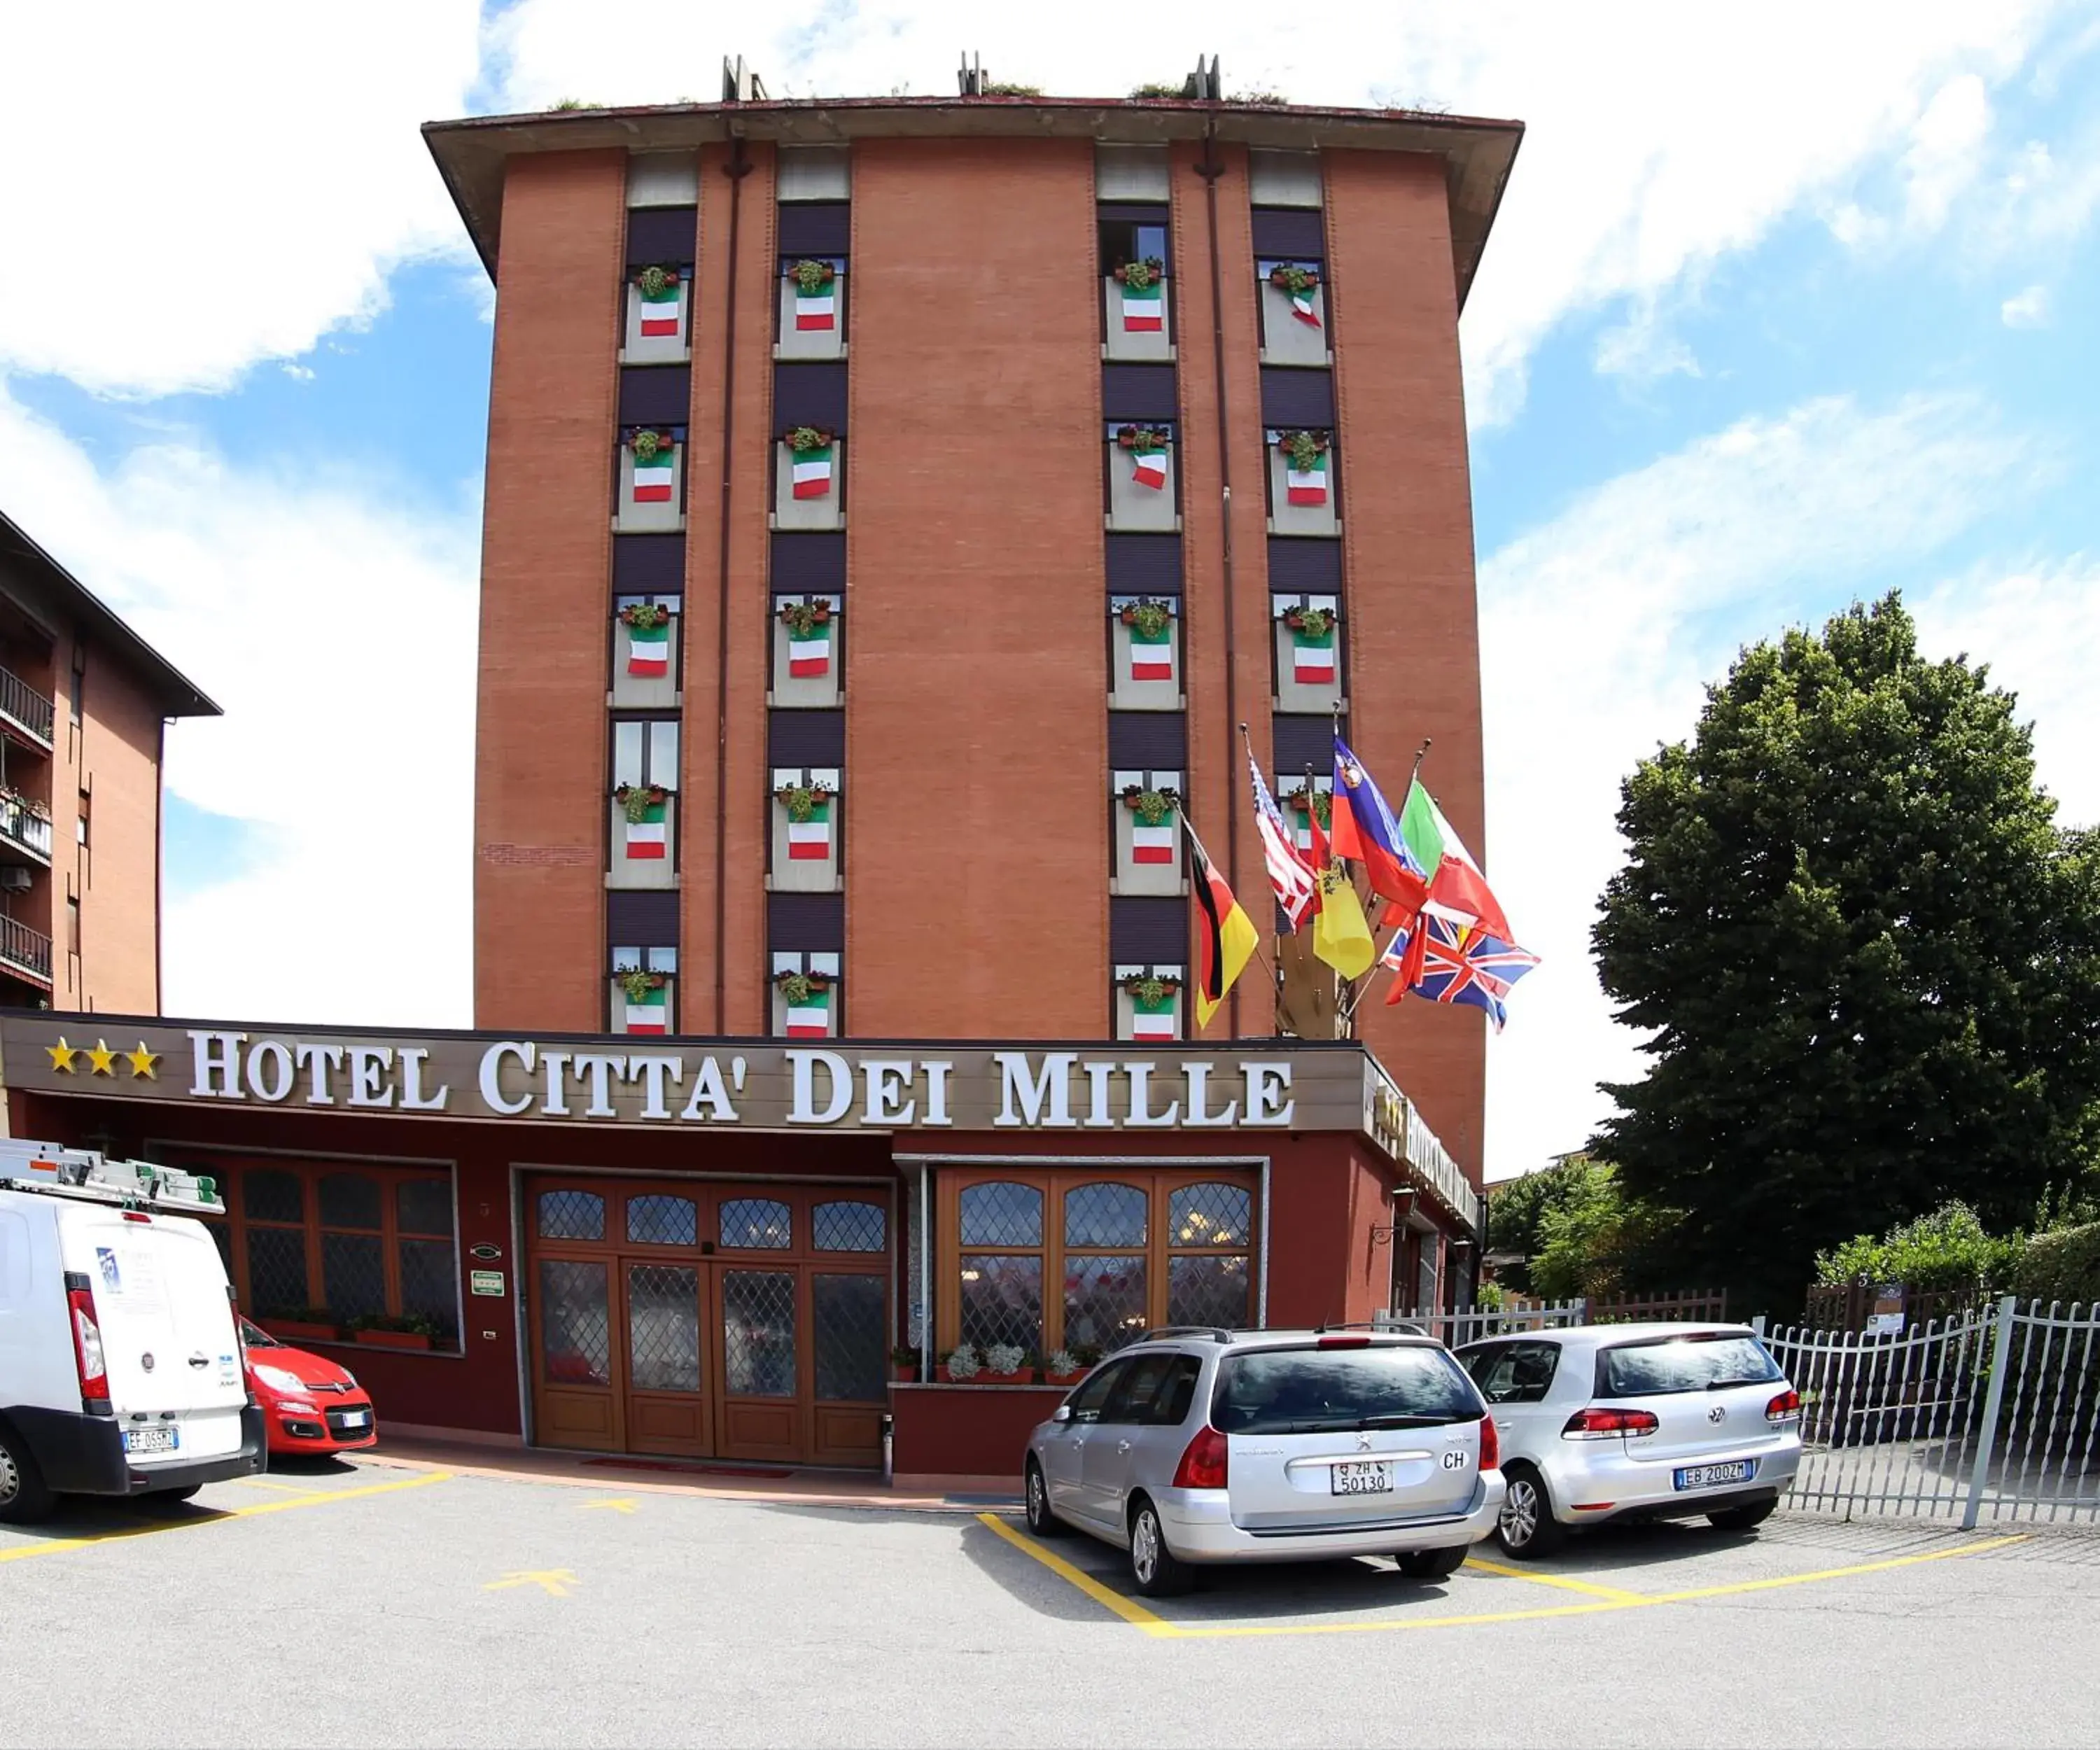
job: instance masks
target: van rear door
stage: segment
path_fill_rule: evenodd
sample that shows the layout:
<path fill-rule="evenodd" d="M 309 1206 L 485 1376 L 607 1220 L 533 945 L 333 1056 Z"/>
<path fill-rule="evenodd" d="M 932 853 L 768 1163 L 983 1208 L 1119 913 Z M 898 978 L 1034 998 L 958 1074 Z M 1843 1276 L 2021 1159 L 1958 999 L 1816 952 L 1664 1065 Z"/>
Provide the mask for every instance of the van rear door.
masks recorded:
<path fill-rule="evenodd" d="M 75 1205 L 60 1210 L 62 1254 L 67 1272 L 86 1278 L 94 1299 L 113 1408 L 134 1469 L 221 1457 L 239 1451 L 247 1394 L 223 1264 L 207 1231 L 196 1219 Z"/>

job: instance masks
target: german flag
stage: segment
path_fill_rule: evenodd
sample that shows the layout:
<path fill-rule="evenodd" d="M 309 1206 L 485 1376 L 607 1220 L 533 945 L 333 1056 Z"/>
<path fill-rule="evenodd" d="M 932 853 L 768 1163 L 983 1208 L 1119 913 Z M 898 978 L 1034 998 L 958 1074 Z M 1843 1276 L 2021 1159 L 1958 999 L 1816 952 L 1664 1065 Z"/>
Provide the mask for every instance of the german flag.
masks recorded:
<path fill-rule="evenodd" d="M 1184 815 L 1183 827 L 1189 857 L 1193 903 L 1193 932 L 1197 959 L 1197 976 L 1194 985 L 1195 1023 L 1198 1031 L 1207 1027 L 1255 950 L 1259 934 L 1222 875 L 1218 872 Z"/>

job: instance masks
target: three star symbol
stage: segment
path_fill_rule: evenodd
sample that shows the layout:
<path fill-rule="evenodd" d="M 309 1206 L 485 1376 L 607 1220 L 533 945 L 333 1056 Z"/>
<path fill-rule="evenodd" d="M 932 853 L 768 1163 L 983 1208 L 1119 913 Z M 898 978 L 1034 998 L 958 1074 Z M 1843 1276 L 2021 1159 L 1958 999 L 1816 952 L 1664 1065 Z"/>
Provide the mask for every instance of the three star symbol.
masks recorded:
<path fill-rule="evenodd" d="M 157 1066 L 161 1057 L 149 1050 L 143 1038 L 136 1049 L 127 1052 L 108 1047 L 106 1040 L 99 1037 L 94 1047 L 72 1047 L 61 1034 L 55 1044 L 45 1047 L 55 1072 L 70 1073 L 75 1072 L 77 1058 L 85 1056 L 89 1062 L 90 1074 L 116 1076 L 116 1062 L 121 1058 L 134 1077 L 157 1080 Z"/>

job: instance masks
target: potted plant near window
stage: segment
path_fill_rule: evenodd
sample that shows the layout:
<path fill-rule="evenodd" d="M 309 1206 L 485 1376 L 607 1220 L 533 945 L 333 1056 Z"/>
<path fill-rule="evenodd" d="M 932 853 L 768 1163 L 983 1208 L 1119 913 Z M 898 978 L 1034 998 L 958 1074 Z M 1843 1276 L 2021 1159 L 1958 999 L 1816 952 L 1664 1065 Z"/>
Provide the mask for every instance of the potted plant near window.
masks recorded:
<path fill-rule="evenodd" d="M 1074 1350 L 1061 1347 L 1052 1351 L 1044 1364 L 1045 1383 L 1066 1387 L 1077 1382 L 1088 1372 L 1088 1364 L 1081 1360 Z"/>
<path fill-rule="evenodd" d="M 433 1320 L 419 1315 L 401 1316 L 368 1313 L 349 1320 L 347 1327 L 355 1341 L 361 1344 L 408 1350 L 427 1351 L 432 1348 L 439 1330 Z"/>
<path fill-rule="evenodd" d="M 977 1351 L 973 1344 L 962 1343 L 950 1353 L 937 1369 L 937 1378 L 943 1382 L 962 1383 L 973 1382 L 980 1373 L 980 1362 Z"/>
<path fill-rule="evenodd" d="M 326 1307 L 275 1307 L 258 1311 L 254 1320 L 270 1334 L 286 1342 L 340 1340 L 342 1332 L 335 1316 Z"/>
<path fill-rule="evenodd" d="M 891 1349 L 890 1356 L 894 1379 L 901 1383 L 918 1380 L 920 1366 L 920 1352 L 917 1348 L 899 1344 Z"/>
<path fill-rule="evenodd" d="M 1024 1384 L 1032 1382 L 1035 1371 L 1027 1351 L 1017 1345 L 997 1344 L 988 1346 L 985 1351 L 983 1369 L 977 1376 L 978 1382 L 989 1384 Z"/>

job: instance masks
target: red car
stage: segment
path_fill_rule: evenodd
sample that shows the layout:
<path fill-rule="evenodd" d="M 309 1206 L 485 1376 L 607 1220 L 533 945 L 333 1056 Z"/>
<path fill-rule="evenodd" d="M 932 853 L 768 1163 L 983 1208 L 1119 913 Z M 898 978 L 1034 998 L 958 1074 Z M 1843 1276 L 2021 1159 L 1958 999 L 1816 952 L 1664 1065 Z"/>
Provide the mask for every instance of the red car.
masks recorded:
<path fill-rule="evenodd" d="M 369 1396 L 347 1370 L 324 1357 L 284 1344 L 244 1317 L 240 1322 L 245 1349 L 247 1386 L 263 1410 L 269 1453 L 277 1456 L 324 1455 L 372 1446 L 377 1440 L 376 1416 Z"/>

